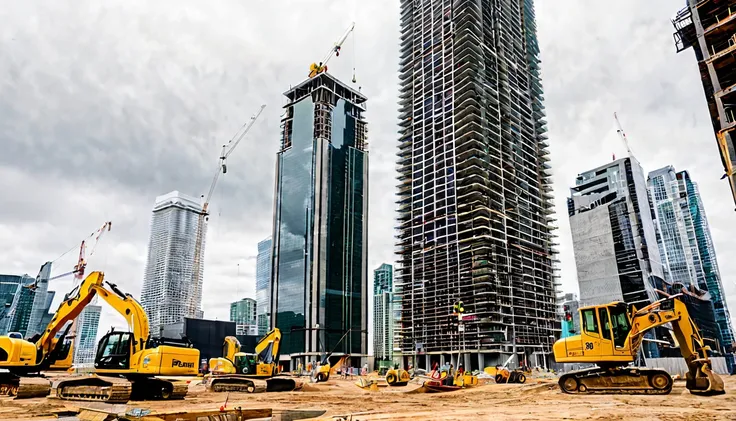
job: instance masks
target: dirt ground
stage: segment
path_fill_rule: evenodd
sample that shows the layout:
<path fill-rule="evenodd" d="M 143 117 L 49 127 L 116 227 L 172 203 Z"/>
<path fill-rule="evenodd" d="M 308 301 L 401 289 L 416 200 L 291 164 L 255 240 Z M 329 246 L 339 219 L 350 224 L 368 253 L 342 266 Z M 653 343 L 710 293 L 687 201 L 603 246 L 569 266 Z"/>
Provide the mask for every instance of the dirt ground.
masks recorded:
<path fill-rule="evenodd" d="M 702 397 L 691 395 L 680 381 L 676 382 L 671 394 L 659 396 L 639 395 L 568 395 L 560 392 L 554 379 L 530 379 L 523 385 L 492 383 L 465 390 L 440 394 L 410 393 L 419 386 L 410 383 L 407 387 L 382 388 L 377 392 L 364 391 L 348 380 L 332 379 L 325 383 L 307 385 L 304 391 L 250 394 L 208 392 L 194 380 L 190 385 L 190 392 L 185 401 L 129 402 L 128 406 L 66 401 L 47 398 L 16 400 L 5 397 L 0 398 L 0 419 L 48 419 L 66 410 L 74 411 L 83 406 L 113 410 L 118 413 L 135 408 L 147 408 L 155 412 L 186 409 L 217 410 L 228 396 L 227 407 L 287 409 L 322 409 L 328 412 L 319 419 L 360 421 L 377 420 L 465 420 L 470 419 L 487 420 L 569 420 L 576 419 L 597 420 L 736 420 L 736 376 L 724 376 L 727 394 L 713 397 Z"/>

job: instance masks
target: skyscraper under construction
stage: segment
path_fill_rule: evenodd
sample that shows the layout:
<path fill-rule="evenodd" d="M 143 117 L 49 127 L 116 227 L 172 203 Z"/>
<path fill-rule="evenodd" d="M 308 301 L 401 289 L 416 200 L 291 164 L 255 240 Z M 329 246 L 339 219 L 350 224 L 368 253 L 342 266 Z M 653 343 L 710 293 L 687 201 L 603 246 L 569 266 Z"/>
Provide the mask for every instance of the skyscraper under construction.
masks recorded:
<path fill-rule="evenodd" d="M 401 0 L 400 77 L 400 130 L 398 158 L 398 265 L 396 291 L 401 300 L 402 314 L 396 335 L 405 363 L 414 361 L 419 368 L 430 368 L 431 364 L 449 360 L 470 370 L 503 362 L 516 353 L 513 363 L 543 364 L 554 340 L 555 298 L 554 247 L 551 229 L 553 200 L 548 151 L 533 0 Z M 452 314 L 460 301 L 465 312 Z"/>

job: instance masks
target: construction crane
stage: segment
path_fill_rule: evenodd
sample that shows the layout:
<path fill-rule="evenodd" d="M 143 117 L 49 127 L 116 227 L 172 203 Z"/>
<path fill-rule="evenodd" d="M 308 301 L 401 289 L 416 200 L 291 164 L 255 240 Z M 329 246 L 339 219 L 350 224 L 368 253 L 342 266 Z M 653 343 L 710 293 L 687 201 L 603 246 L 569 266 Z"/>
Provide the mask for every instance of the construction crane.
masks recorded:
<path fill-rule="evenodd" d="M 618 133 L 626 148 L 628 156 L 634 158 L 634 157 L 629 145 L 628 139 L 621 125 L 616 112 L 614 112 L 614 118 L 616 122 L 617 126 L 617 133 Z"/>
<path fill-rule="evenodd" d="M 310 65 L 309 78 L 313 78 L 319 74 L 327 71 L 327 64 L 333 56 L 339 56 L 342 46 L 349 35 L 353 32 L 355 25 L 354 21 L 345 32 L 328 52 L 324 58 L 318 63 L 313 63 Z M 353 75 L 352 82 L 356 83 L 355 68 L 353 68 Z"/>
<path fill-rule="evenodd" d="M 193 273 L 193 277 L 195 288 L 195 297 L 201 297 L 201 286 L 198 281 L 200 279 L 201 261 L 201 255 L 204 239 L 204 232 L 203 228 L 204 224 L 208 219 L 208 207 L 221 173 L 227 173 L 227 167 L 226 163 L 227 159 L 250 130 L 253 125 L 265 108 L 266 104 L 263 104 L 255 115 L 253 115 L 248 123 L 244 124 L 227 144 L 223 145 L 220 155 L 218 159 L 217 168 L 208 193 L 203 202 L 202 209 L 199 214 L 196 230 Z M 195 309 L 189 309 L 190 314 L 193 314 Z"/>

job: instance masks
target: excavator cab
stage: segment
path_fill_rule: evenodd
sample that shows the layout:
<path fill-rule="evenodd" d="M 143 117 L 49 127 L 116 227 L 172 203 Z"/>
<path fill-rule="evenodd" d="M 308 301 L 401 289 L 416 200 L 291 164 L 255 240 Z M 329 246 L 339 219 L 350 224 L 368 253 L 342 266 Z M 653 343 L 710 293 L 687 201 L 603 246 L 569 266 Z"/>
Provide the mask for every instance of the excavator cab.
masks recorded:
<path fill-rule="evenodd" d="M 118 332 L 112 331 L 108 333 L 99 341 L 97 353 L 95 360 L 95 368 L 99 369 L 122 370 L 126 370 L 130 368 L 131 343 L 132 333 L 128 332 Z"/>

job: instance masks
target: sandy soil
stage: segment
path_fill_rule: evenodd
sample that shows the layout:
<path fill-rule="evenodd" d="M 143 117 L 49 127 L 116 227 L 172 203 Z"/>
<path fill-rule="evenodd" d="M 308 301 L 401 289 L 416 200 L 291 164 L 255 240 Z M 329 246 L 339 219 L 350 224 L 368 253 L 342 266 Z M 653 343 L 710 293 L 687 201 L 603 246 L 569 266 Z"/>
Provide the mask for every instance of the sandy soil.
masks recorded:
<path fill-rule="evenodd" d="M 126 409 L 147 408 L 157 412 L 186 409 L 215 410 L 220 407 L 228 396 L 228 408 L 321 409 L 328 411 L 322 419 L 361 421 L 374 420 L 465 420 L 469 419 L 550 420 L 584 419 L 589 420 L 736 420 L 736 376 L 725 376 L 727 394 L 713 397 L 701 397 L 689 394 L 682 382 L 676 382 L 671 394 L 660 396 L 608 395 L 568 395 L 561 393 L 553 379 L 529 379 L 525 385 L 501 385 L 493 383 L 455 392 L 439 394 L 409 393 L 419 386 L 411 384 L 405 387 L 382 388 L 377 392 L 364 391 L 348 380 L 332 379 L 328 383 L 310 384 L 301 392 L 251 394 L 206 392 L 195 380 L 190 386 L 190 393 L 185 401 L 153 402 L 130 402 Z M 0 401 L 0 419 L 31 419 L 48 418 L 65 410 L 73 411 L 84 406 L 123 412 L 127 406 L 55 400 L 49 398 L 18 400 L 2 397 Z"/>

